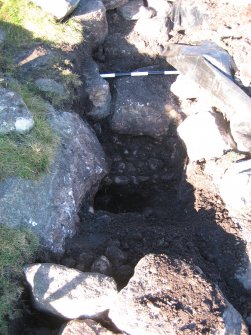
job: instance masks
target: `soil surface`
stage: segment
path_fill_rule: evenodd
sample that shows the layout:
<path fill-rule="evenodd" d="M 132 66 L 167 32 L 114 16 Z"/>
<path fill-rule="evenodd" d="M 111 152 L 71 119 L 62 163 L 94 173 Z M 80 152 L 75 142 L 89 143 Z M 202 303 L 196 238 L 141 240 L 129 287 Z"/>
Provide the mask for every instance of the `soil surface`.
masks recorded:
<path fill-rule="evenodd" d="M 163 254 L 194 264 L 198 270 L 203 272 L 211 282 L 217 284 L 225 296 L 241 314 L 245 320 L 251 313 L 250 297 L 236 279 L 235 275 L 245 254 L 245 246 L 240 236 L 240 227 L 232 221 L 222 201 L 203 172 L 203 162 L 198 163 L 192 178 L 201 178 L 201 187 L 194 189 L 186 178 L 184 171 L 186 164 L 185 151 L 180 143 L 180 159 L 175 166 L 168 166 L 168 156 L 164 153 L 168 151 L 168 144 L 166 140 L 159 141 L 144 136 L 138 137 L 114 134 L 109 128 L 106 122 L 92 124 L 104 149 L 111 167 L 110 175 L 105 179 L 94 201 L 93 208 L 83 208 L 78 226 L 78 232 L 75 237 L 67 242 L 67 249 L 65 255 L 59 262 L 68 266 L 79 268 L 79 264 L 84 263 L 84 271 L 90 271 L 93 261 L 103 255 L 107 255 L 107 250 L 113 248 L 120 251 L 123 256 L 118 260 L 118 252 L 112 267 L 112 275 L 117 282 L 120 289 L 124 287 L 133 274 L 133 269 L 139 260 L 145 255 L 150 253 Z M 105 57 L 105 50 L 102 48 L 94 55 L 99 62 L 101 70 L 106 72 L 134 70 L 142 66 L 156 65 L 162 68 L 165 61 L 160 58 L 153 59 L 139 55 L 117 59 L 110 59 Z M 29 321 L 29 327 L 22 334 L 56 334 L 61 321 L 56 321 L 45 317 L 36 312 L 32 311 Z M 109 34 L 120 33 L 128 33 L 134 23 L 123 20 L 115 11 L 108 11 Z M 171 42 L 183 41 L 189 43 L 189 38 L 177 32 Z M 120 184 L 112 182 L 117 175 L 126 182 Z M 197 298 L 191 290 L 189 298 L 195 302 Z M 115 79 L 110 79 L 111 92 L 114 83 Z M 35 326 L 38 321 L 40 329 Z M 187 276 L 193 275 L 188 271 Z M 135 174 L 135 180 L 131 178 Z"/>

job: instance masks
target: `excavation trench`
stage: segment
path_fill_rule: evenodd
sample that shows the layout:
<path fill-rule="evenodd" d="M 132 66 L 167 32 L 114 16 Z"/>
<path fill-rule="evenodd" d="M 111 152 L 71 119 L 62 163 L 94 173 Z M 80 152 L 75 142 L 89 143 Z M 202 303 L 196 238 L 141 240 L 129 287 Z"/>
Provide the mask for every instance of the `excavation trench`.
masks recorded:
<path fill-rule="evenodd" d="M 239 227 L 232 221 L 219 196 L 211 190 L 206 191 L 206 186 L 196 190 L 186 179 L 186 168 L 187 158 L 184 146 L 176 133 L 175 125 L 168 135 L 154 138 L 146 135 L 121 134 L 111 129 L 109 122 L 106 119 L 102 121 L 90 121 L 106 154 L 109 169 L 109 173 L 102 182 L 89 208 L 84 206 L 80 213 L 80 220 L 77 226 L 77 234 L 66 242 L 66 252 L 58 263 L 84 271 L 99 271 L 94 265 L 96 260 L 103 256 L 110 260 L 110 268 L 103 271 L 116 279 L 119 289 L 126 285 L 133 274 L 134 267 L 141 258 L 150 253 L 166 254 L 193 264 L 203 271 L 210 281 L 218 285 L 226 297 L 245 318 L 250 314 L 251 308 L 248 294 L 234 277 L 245 254 L 245 243 L 240 239 Z M 160 69 L 165 63 L 163 59 L 144 57 L 139 53 L 123 60 L 105 56 L 103 45 L 94 55 L 95 59 L 99 64 L 101 73 L 119 70 L 127 71 L 150 65 L 157 65 Z M 42 328 L 45 334 L 57 334 L 60 325 L 64 320 L 53 320 L 33 311 L 28 320 L 29 325 L 23 334 L 35 334 L 34 329 Z M 112 34 L 130 30 L 130 24 L 121 20 L 117 21 L 116 13 L 112 11 L 107 15 L 110 26 L 110 41 Z M 116 79 L 111 79 L 109 83 L 113 99 L 111 107 L 114 113 L 114 104 Z M 199 176 L 203 175 L 203 164 L 199 163 L 195 172 Z"/>

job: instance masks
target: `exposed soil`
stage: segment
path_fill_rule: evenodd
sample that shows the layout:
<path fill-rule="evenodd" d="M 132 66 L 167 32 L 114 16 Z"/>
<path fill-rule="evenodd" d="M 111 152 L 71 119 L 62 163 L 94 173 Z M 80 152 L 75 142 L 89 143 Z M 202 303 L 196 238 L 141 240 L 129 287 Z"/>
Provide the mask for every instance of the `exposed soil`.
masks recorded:
<path fill-rule="evenodd" d="M 240 227 L 232 221 L 222 201 L 207 178 L 203 175 L 203 162 L 199 163 L 194 171 L 193 178 L 201 178 L 201 187 L 194 189 L 188 181 L 184 172 L 186 165 L 186 157 L 184 149 L 180 142 L 179 157 L 174 165 L 168 164 L 170 142 L 176 136 L 161 140 L 154 140 L 145 136 L 137 137 L 113 134 L 106 122 L 92 124 L 107 155 L 111 168 L 109 176 L 105 179 L 94 201 L 94 210 L 83 208 L 78 226 L 78 233 L 74 238 L 68 241 L 66 254 L 60 262 L 69 266 L 78 268 L 81 262 L 80 255 L 89 254 L 89 261 L 85 260 L 84 271 L 90 271 L 92 262 L 102 255 L 107 255 L 107 248 L 115 247 L 123 253 L 123 259 L 113 264 L 112 273 L 120 288 L 125 286 L 133 273 L 133 269 L 139 260 L 148 253 L 166 254 L 172 257 L 193 263 L 199 271 L 203 272 L 211 282 L 217 284 L 225 296 L 241 314 L 244 319 L 251 314 L 251 308 L 250 297 L 236 279 L 235 275 L 245 254 L 245 246 L 240 236 Z M 96 53 L 102 71 L 134 70 L 138 67 L 157 65 L 161 68 L 164 63 L 164 59 L 153 59 L 139 55 L 116 60 L 106 59 L 104 49 Z M 23 334 L 57 334 L 58 323 L 52 326 L 51 321 L 35 312 L 31 316 L 33 323 Z M 131 23 L 123 21 L 114 10 L 108 13 L 108 20 L 110 24 L 110 33 L 129 32 Z M 47 328 L 34 329 L 35 321 Z M 195 301 L 197 298 L 192 290 L 188 299 Z M 209 324 L 214 322 L 212 315 L 207 315 Z M 112 91 L 113 80 L 111 80 L 111 89 Z M 187 272 L 187 277 L 193 274 Z M 120 182 L 115 182 L 118 177 Z M 47 329 L 50 322 L 50 330 Z"/>

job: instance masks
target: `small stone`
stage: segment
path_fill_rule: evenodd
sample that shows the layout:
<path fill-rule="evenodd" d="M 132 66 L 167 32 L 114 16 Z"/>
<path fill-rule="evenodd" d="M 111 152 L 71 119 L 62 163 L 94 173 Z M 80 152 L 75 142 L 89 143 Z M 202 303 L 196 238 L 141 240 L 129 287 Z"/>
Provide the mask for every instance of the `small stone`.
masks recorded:
<path fill-rule="evenodd" d="M 86 269 L 88 269 L 91 265 L 93 262 L 95 256 L 93 256 L 95 255 L 89 252 L 82 252 L 79 256 L 77 260 L 79 264 Z"/>
<path fill-rule="evenodd" d="M 97 259 L 95 261 L 91 267 L 91 272 L 95 272 L 107 275 L 107 276 L 111 276 L 112 272 L 112 266 L 110 262 L 106 257 L 102 255 Z"/>
<path fill-rule="evenodd" d="M 118 266 L 124 264 L 127 260 L 127 256 L 122 250 L 115 246 L 111 246 L 106 249 L 106 255 L 109 260 L 110 260 L 113 265 Z"/>
<path fill-rule="evenodd" d="M 16 93 L 6 89 L 0 87 L 0 134 L 3 135 L 11 133 L 20 133 L 22 134 L 28 132 L 32 129 L 34 125 L 34 121 L 31 113 L 28 109 L 21 97 L 21 96 Z"/>

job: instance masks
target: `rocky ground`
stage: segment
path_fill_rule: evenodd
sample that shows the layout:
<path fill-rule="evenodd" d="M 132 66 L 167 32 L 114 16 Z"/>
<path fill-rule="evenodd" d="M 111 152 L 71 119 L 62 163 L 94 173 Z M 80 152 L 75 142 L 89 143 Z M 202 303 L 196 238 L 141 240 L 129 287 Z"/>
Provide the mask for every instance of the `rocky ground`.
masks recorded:
<path fill-rule="evenodd" d="M 125 334 L 194 334 L 248 334 L 242 319 L 251 327 L 251 313 L 250 294 L 236 278 L 240 267 L 249 256 L 239 220 L 229 213 L 208 170 L 208 162 L 203 158 L 190 163 L 184 145 L 177 133 L 177 128 L 189 113 L 184 108 L 193 104 L 196 99 L 181 101 L 169 90 L 177 76 L 109 79 L 108 83 L 98 77 L 98 72 L 133 71 L 140 69 L 171 69 L 165 58 L 165 49 L 173 43 L 194 44 L 203 40 L 210 40 L 227 50 L 234 59 L 238 69 L 235 78 L 241 88 L 250 94 L 250 72 L 248 56 L 251 46 L 249 33 L 251 5 L 235 5 L 229 2 L 201 1 L 196 5 L 191 1 L 145 1 L 131 0 L 128 7 L 120 6 L 128 1 L 105 1 L 109 32 L 103 44 L 93 47 L 92 57 L 78 63 L 77 68 L 82 75 L 84 86 L 80 102 L 74 106 L 76 111 L 87 119 L 93 128 L 105 152 L 109 171 L 92 202 L 85 202 L 80 212 L 75 236 L 67 240 L 65 254 L 52 261 L 83 272 L 97 272 L 114 278 L 120 291 L 115 306 L 109 313 L 109 319 L 113 321 L 113 325 L 105 319 L 88 315 L 102 324 L 106 328 L 80 321 L 69 327 L 76 327 L 75 334 L 106 334 L 119 332 Z M 26 291 L 24 298 L 27 302 L 26 324 L 21 334 L 70 334 L 70 330 L 59 330 L 65 320 L 47 316 L 33 309 Z M 231 161 L 228 155 L 237 155 L 236 161 L 249 158 L 247 154 L 233 152 L 229 147 L 223 154 L 225 163 Z M 82 51 L 87 52 L 84 47 L 79 49 L 76 57 L 80 57 Z M 94 73 L 96 79 L 91 83 L 90 78 Z M 45 262 L 42 255 L 37 261 Z"/>

